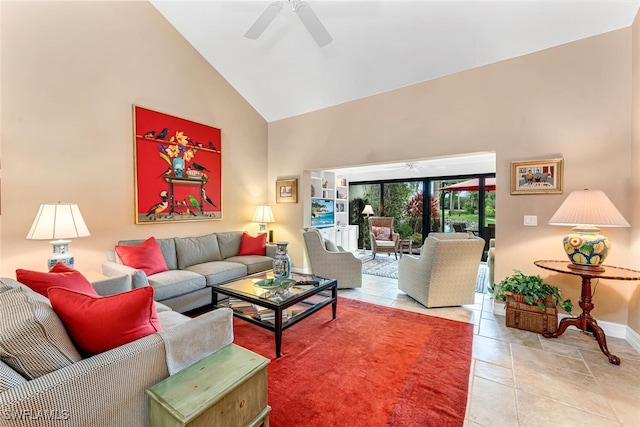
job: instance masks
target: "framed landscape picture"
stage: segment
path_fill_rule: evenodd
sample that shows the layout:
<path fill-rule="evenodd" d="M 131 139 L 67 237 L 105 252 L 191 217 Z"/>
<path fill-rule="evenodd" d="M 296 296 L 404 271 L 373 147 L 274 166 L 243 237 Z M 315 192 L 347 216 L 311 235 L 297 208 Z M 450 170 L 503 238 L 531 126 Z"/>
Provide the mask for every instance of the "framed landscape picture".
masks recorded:
<path fill-rule="evenodd" d="M 187 221 L 217 220 L 222 219 L 222 175 L 221 171 L 222 159 L 221 130 L 213 127 L 133 105 L 135 171 L 135 224 L 160 223 Z"/>
<path fill-rule="evenodd" d="M 519 161 L 511 163 L 511 194 L 516 195 L 550 193 L 562 193 L 563 171 L 563 158 L 556 159 L 535 160 L 527 161 Z"/>
<path fill-rule="evenodd" d="M 289 179 L 285 180 L 276 180 L 276 203 L 297 203 L 297 179 Z"/>

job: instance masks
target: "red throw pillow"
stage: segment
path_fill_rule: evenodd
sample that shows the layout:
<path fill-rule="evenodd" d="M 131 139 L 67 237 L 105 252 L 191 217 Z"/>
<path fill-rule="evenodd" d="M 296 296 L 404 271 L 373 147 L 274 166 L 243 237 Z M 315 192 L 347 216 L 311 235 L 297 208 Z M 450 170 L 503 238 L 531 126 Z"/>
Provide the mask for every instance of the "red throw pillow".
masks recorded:
<path fill-rule="evenodd" d="M 48 272 L 40 272 L 21 269 L 16 269 L 16 279 L 34 291 L 46 297 L 48 289 L 55 286 L 74 290 L 94 295 L 98 295 L 89 281 L 78 271 L 58 261 Z"/>
<path fill-rule="evenodd" d="M 157 240 L 153 237 L 151 237 L 139 245 L 134 246 L 116 245 L 115 251 L 124 265 L 144 271 L 147 276 L 157 273 L 169 270 Z"/>
<path fill-rule="evenodd" d="M 53 287 L 49 289 L 48 296 L 54 310 L 61 320 L 80 353 L 88 356 L 100 353 L 152 334 L 161 330 L 153 298 L 154 292 L 152 286 L 145 286 L 125 292 L 104 297 L 96 296 L 59 287 Z"/>
<path fill-rule="evenodd" d="M 238 256 L 245 255 L 266 255 L 266 243 L 267 233 L 259 234 L 255 237 L 251 237 L 247 232 L 244 232 L 241 241 Z"/>

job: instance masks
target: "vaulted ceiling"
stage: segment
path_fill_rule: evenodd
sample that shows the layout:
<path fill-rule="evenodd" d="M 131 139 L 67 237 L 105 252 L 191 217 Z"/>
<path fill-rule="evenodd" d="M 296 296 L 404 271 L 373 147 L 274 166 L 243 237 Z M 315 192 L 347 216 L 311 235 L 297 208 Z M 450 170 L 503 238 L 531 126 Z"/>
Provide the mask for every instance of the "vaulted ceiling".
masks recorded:
<path fill-rule="evenodd" d="M 323 48 L 318 46 L 294 11 L 295 1 L 282 1 L 284 6 L 256 41 L 242 36 L 269 5 L 271 1 L 212 1 L 150 0 L 153 5 L 268 122 L 279 120 L 436 78 L 502 60 L 526 54 L 631 25 L 640 5 L 640 0 L 592 0 L 418 1 L 389 0 L 385 1 L 307 1 L 334 40 Z"/>

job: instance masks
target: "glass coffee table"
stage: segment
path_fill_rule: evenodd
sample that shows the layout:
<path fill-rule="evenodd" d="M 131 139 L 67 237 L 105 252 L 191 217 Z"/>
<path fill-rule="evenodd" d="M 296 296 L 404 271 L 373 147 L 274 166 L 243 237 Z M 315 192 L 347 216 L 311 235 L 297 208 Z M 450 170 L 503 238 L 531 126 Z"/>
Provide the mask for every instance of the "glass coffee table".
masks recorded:
<path fill-rule="evenodd" d="M 234 316 L 274 332 L 275 336 L 276 357 L 281 357 L 282 332 L 327 305 L 332 304 L 332 318 L 336 319 L 337 305 L 337 280 L 313 275 L 291 273 L 290 281 L 274 281 L 272 271 L 255 274 L 235 281 L 212 286 L 213 305 L 217 307 L 228 307 L 233 310 Z M 223 304 L 219 304 L 217 293 L 230 297 Z"/>

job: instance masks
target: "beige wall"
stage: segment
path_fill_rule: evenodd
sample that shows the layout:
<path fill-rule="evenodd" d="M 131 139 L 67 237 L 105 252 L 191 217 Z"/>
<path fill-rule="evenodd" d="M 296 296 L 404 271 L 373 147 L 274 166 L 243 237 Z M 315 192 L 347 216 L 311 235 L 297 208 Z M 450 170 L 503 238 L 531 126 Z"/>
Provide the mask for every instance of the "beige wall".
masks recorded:
<path fill-rule="evenodd" d="M 148 2 L 11 2 L 1 1 L 2 71 L 2 158 L 1 275 L 13 277 L 16 267 L 44 270 L 51 248 L 47 241 L 26 241 L 25 237 L 40 203 L 62 201 L 78 203 L 91 233 L 91 237 L 74 240 L 70 247 L 76 258 L 76 268 L 99 271 L 106 252 L 118 239 L 198 235 L 216 231 L 245 229 L 255 234 L 258 226 L 251 221 L 255 206 L 267 201 L 266 170 L 267 124 L 247 103 L 171 26 Z M 132 109 L 133 103 L 163 112 L 221 128 L 223 145 L 223 220 L 165 225 L 134 225 Z"/>
<path fill-rule="evenodd" d="M 631 142 L 631 28 L 617 31 L 383 94 L 269 124 L 269 182 L 281 176 L 301 175 L 302 170 L 384 162 L 493 150 L 497 153 L 497 225 L 496 272 L 498 280 L 516 269 L 532 274 L 540 274 L 559 285 L 577 306 L 581 282 L 577 277 L 550 275 L 532 265 L 536 259 L 566 259 L 560 240 L 570 230 L 546 225 L 549 219 L 570 191 L 584 188 L 603 189 L 627 218 L 632 219 L 630 158 Z M 564 195 L 510 196 L 510 161 L 558 157 L 565 158 Z M 630 282 L 610 282 L 602 280 L 598 287 L 594 313 L 599 319 L 622 323 L 628 320 L 627 302 L 638 285 Z M 301 234 L 303 204 L 294 205 L 275 205 L 277 222 L 288 224 L 283 238 L 289 240 L 294 265 L 303 265 Z M 614 244 L 609 264 L 640 268 L 640 260 L 627 256 L 630 244 L 629 229 L 606 229 Z M 538 227 L 523 227 L 524 214 L 538 216 Z M 281 153 L 291 153 L 286 162 L 281 161 Z M 275 199 L 270 188 L 270 202 Z"/>
<path fill-rule="evenodd" d="M 631 89 L 632 99 L 632 147 L 631 152 L 632 174 L 630 193 L 632 195 L 631 200 L 631 216 L 626 218 L 634 225 L 640 224 L 640 197 L 636 196 L 640 193 L 640 80 L 640 14 L 637 15 L 632 27 L 632 85 Z M 628 310 L 628 325 L 635 331 L 640 333 L 640 286 L 633 286 L 633 292 L 630 298 Z M 630 251 L 631 255 L 640 253 L 640 230 L 637 226 L 632 229 Z M 639 259 L 636 254 L 633 259 Z"/>
<path fill-rule="evenodd" d="M 80 270 L 98 270 L 105 251 L 120 238 L 184 236 L 231 229 L 258 230 L 250 221 L 256 205 L 267 201 L 274 207 L 276 240 L 289 240 L 295 266 L 302 265 L 302 204 L 275 204 L 275 178 L 302 177 L 302 170 L 356 165 L 484 151 L 497 152 L 497 278 L 504 277 L 514 268 L 548 277 L 577 302 L 579 295 L 579 279 L 549 275 L 532 265 L 534 259 L 564 257 L 559 239 L 569 230 L 545 224 L 569 192 L 585 187 L 603 189 L 632 224 L 639 224 L 640 206 L 636 193 L 640 172 L 630 164 L 640 165 L 638 120 L 630 120 L 638 108 L 637 89 L 632 93 L 632 77 L 639 73 L 637 47 L 638 25 L 581 41 L 278 122 L 267 124 L 185 40 L 147 2 L 2 2 L 0 27 L 2 39 L 1 90 L 2 215 L 0 221 L 2 262 L 0 274 L 12 277 L 16 267 L 43 269 L 51 247 L 45 242 L 24 240 L 39 204 L 46 201 L 73 201 L 79 203 L 93 236 L 75 240 L 71 246 Z M 224 149 L 224 221 L 167 225 L 134 225 L 133 220 L 133 166 L 131 108 L 132 103 L 222 128 Z M 509 195 L 510 161 L 560 156 L 565 158 L 565 191 L 564 195 L 514 196 Z M 599 284 L 594 313 L 599 319 L 627 323 L 640 332 L 638 284 L 630 282 L 603 282 Z M 615 246 L 609 264 L 640 268 L 636 254 L 638 229 L 606 229 Z M 522 227 L 522 215 L 538 215 L 538 228 Z"/>

